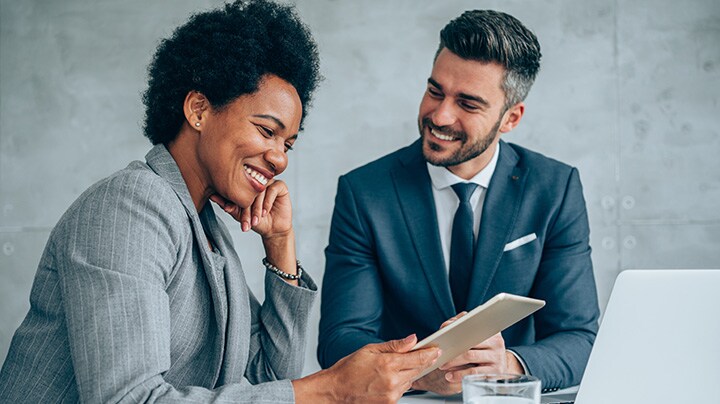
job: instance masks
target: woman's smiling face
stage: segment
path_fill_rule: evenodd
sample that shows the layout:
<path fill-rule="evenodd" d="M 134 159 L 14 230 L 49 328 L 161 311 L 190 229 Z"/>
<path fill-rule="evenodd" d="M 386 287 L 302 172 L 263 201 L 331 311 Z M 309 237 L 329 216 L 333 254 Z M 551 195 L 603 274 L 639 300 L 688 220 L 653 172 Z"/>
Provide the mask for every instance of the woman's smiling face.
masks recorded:
<path fill-rule="evenodd" d="M 291 84 L 275 75 L 267 75 L 261 81 L 255 93 L 241 96 L 219 110 L 211 108 L 203 115 L 196 152 L 200 171 L 199 176 L 204 179 L 206 189 L 212 194 L 217 194 L 243 208 L 249 207 L 259 193 L 263 192 L 271 179 L 284 171 L 288 163 L 287 152 L 295 142 L 299 130 L 302 114 L 302 105 L 297 91 Z"/>

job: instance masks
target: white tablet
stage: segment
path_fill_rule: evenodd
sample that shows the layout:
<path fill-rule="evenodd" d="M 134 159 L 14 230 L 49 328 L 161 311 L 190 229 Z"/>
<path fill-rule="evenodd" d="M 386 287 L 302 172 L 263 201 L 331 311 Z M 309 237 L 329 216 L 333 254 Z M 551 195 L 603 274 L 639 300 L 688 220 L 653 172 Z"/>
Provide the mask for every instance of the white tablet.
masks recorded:
<path fill-rule="evenodd" d="M 421 377 L 453 359 L 473 347 L 531 314 L 544 306 L 546 301 L 504 293 L 500 293 L 481 305 L 470 311 L 466 315 L 418 342 L 413 350 L 429 346 L 437 346 L 443 351 L 439 359 L 430 367 L 424 370 L 417 378 Z"/>

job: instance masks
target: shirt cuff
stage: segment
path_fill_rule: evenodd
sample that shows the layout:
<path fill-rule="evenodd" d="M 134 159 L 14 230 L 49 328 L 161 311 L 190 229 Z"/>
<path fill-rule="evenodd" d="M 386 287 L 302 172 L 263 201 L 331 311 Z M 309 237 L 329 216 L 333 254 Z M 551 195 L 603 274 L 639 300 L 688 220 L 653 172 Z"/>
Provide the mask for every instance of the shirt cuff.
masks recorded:
<path fill-rule="evenodd" d="M 509 352 L 518 360 L 522 367 L 525 375 L 530 375 L 529 371 L 524 361 L 517 353 L 512 350 L 508 349 L 505 350 L 508 352 Z"/>

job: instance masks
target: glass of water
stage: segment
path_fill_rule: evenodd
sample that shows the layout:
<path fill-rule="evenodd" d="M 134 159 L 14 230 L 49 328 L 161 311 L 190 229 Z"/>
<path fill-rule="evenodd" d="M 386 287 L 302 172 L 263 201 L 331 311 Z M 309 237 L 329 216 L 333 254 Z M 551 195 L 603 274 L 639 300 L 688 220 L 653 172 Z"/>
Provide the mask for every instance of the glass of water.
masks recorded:
<path fill-rule="evenodd" d="M 478 374 L 465 376 L 462 382 L 462 395 L 464 404 L 540 404 L 541 390 L 541 384 L 540 380 L 532 376 L 513 374 Z"/>

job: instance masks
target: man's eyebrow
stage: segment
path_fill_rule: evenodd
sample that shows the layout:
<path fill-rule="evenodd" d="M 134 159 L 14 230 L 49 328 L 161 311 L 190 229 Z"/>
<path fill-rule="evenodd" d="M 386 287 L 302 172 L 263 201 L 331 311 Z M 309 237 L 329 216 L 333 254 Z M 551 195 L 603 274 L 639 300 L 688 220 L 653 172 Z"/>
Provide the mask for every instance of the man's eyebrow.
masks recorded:
<path fill-rule="evenodd" d="M 436 81 L 432 78 L 428 78 L 428 83 L 437 88 L 440 90 L 442 90 L 442 86 Z"/>
<path fill-rule="evenodd" d="M 276 117 L 272 115 L 266 114 L 257 114 L 252 116 L 267 119 L 274 121 L 280 128 L 284 130 L 286 127 L 283 122 Z"/>
<path fill-rule="evenodd" d="M 460 93 L 457 97 L 462 99 L 476 102 L 480 104 L 485 108 L 489 108 L 490 106 L 489 102 L 482 97 L 464 93 Z M 428 83 L 442 91 L 442 86 L 436 81 L 432 78 L 428 78 Z"/>
<path fill-rule="evenodd" d="M 463 99 L 472 101 L 476 102 L 480 104 L 485 108 L 489 108 L 490 105 L 488 101 L 481 97 L 463 93 L 459 93 L 458 97 Z"/>

